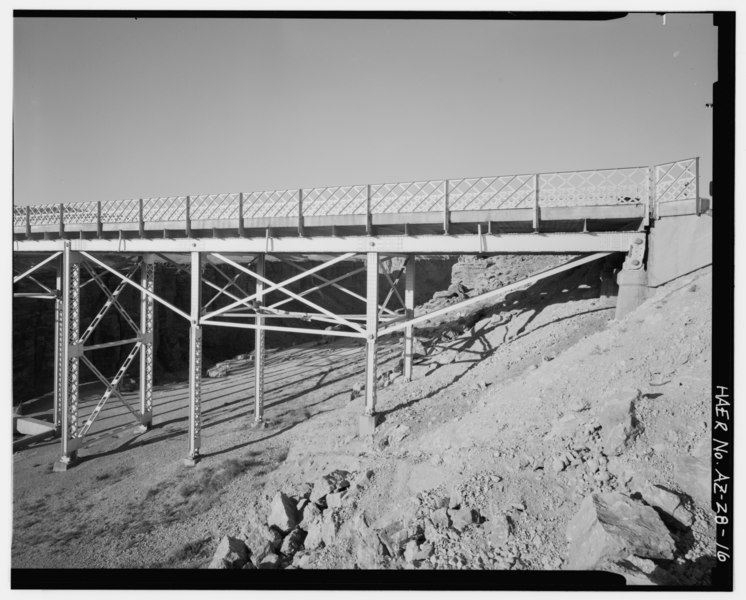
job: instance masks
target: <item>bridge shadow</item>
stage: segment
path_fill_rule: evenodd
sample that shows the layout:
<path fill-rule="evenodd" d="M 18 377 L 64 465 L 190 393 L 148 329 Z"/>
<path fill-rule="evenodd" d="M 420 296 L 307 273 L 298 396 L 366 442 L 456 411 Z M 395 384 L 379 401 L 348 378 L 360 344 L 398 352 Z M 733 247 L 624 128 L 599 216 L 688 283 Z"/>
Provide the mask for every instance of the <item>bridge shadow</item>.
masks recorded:
<path fill-rule="evenodd" d="M 524 290 L 508 294 L 503 301 L 490 306 L 482 306 L 456 321 L 418 330 L 417 337 L 431 338 L 426 346 L 426 354 L 415 359 L 415 364 L 431 367 L 424 376 L 429 376 L 444 368 L 454 364 L 468 364 L 468 367 L 440 386 L 419 397 L 397 405 L 379 413 L 381 421 L 385 422 L 387 416 L 430 398 L 455 385 L 470 373 L 481 361 L 492 356 L 503 346 L 533 334 L 548 326 L 590 314 L 614 310 L 614 305 L 576 312 L 532 326 L 543 312 L 552 305 L 582 300 L 599 299 L 602 292 L 612 291 L 616 296 L 616 289 L 609 286 L 610 270 L 615 263 L 599 261 L 536 282 Z M 493 345 L 489 338 L 495 338 L 491 334 L 501 327 L 505 330 L 502 340 Z M 526 320 L 513 331 L 508 330 L 511 323 L 519 322 L 522 317 Z M 477 324 L 486 319 L 492 319 L 481 326 Z"/>

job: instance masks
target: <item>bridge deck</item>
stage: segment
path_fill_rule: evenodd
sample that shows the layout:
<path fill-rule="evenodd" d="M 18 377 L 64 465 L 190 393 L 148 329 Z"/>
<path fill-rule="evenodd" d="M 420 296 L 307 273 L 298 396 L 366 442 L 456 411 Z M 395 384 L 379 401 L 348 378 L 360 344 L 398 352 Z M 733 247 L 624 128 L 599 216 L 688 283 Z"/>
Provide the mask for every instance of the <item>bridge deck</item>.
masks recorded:
<path fill-rule="evenodd" d="M 151 249 L 154 245 L 135 242 L 159 240 L 158 247 L 171 246 L 193 250 L 209 239 L 231 240 L 231 246 L 249 251 L 271 238 L 274 244 L 296 251 L 307 244 L 309 253 L 320 247 L 358 249 L 362 237 L 430 238 L 444 233 L 455 236 L 492 234 L 498 236 L 523 233 L 566 234 L 638 231 L 670 205 L 692 204 L 698 211 L 698 159 L 694 158 L 656 166 L 385 184 L 114 201 L 35 205 L 14 208 L 14 234 L 17 250 L 58 249 L 63 239 L 79 239 L 80 249 L 113 249 L 107 240 L 126 241 L 126 245 Z M 440 242 L 428 250 L 415 241 L 412 251 L 437 252 Z M 304 243 L 282 241 L 293 237 L 302 238 Z M 450 243 L 454 252 L 460 251 L 461 245 Z M 399 246 L 401 242 L 385 242 L 389 246 Z"/>

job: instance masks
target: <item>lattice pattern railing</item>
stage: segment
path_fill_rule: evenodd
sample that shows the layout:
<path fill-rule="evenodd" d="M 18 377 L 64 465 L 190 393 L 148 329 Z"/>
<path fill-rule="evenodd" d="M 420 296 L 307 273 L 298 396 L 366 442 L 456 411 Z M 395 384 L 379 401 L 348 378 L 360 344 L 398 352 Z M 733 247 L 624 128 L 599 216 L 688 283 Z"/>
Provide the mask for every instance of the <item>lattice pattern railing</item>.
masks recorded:
<path fill-rule="evenodd" d="M 515 175 L 513 176 L 502 176 L 487 178 L 474 178 L 449 181 L 449 209 L 453 211 L 462 210 L 522 208 L 529 208 L 533 206 L 535 189 L 535 175 Z"/>
<path fill-rule="evenodd" d="M 684 200 L 696 199 L 698 195 L 698 160 L 694 158 L 655 166 L 655 194 L 658 204 Z"/>
<path fill-rule="evenodd" d="M 245 219 L 258 218 L 281 217 L 290 217 L 299 215 L 299 206 L 300 198 L 299 189 L 287 190 L 263 192 L 252 192 L 244 195 L 243 215 Z"/>
<path fill-rule="evenodd" d="M 539 202 L 541 206 L 587 206 L 641 203 L 647 202 L 649 191 L 649 170 L 646 166 L 633 168 L 539 174 Z"/>
<path fill-rule="evenodd" d="M 376 214 L 412 212 L 428 212 L 442 210 L 443 204 L 445 181 L 432 181 L 371 185 L 370 212 Z"/>
<path fill-rule="evenodd" d="M 395 213 L 483 210 L 541 207 L 597 206 L 627 204 L 656 204 L 698 198 L 698 159 L 694 158 L 648 167 L 642 167 L 427 181 L 256 192 L 124 200 L 120 201 L 38 205 L 14 208 L 14 226 L 22 227 L 68 224 L 181 222 L 188 220 L 219 220 L 342 215 L 388 214 Z"/>
<path fill-rule="evenodd" d="M 216 194 L 212 195 L 205 195 L 195 196 L 190 198 L 190 218 L 194 220 L 225 219 L 238 219 L 240 210 L 240 194 Z"/>

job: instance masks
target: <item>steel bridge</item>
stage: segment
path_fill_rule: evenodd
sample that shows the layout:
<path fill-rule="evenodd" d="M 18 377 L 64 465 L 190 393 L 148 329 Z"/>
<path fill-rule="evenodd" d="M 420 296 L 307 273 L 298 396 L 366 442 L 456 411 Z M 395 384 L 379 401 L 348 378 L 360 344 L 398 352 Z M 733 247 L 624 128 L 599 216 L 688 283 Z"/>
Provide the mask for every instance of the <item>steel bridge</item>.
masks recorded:
<path fill-rule="evenodd" d="M 636 283 L 644 273 L 648 230 L 655 220 L 676 214 L 700 214 L 706 206 L 699 196 L 699 158 L 651 166 L 402 183 L 61 204 L 40 204 L 14 208 L 14 253 L 16 272 L 14 297 L 52 299 L 55 309 L 54 423 L 48 429 L 61 438 L 61 455 L 54 469 L 63 471 L 73 463 L 92 425 L 112 396 L 126 406 L 139 428 L 146 431 L 153 421 L 154 313 L 157 304 L 183 318 L 190 328 L 188 465 L 200 458 L 202 351 L 202 334 L 204 326 L 254 330 L 254 424 L 263 425 L 265 333 L 271 331 L 364 339 L 366 351 L 365 409 L 360 419 L 361 434 L 372 433 L 376 424 L 376 354 L 379 337 L 403 331 L 403 375 L 411 380 L 414 325 L 487 299 L 496 299 L 536 281 L 615 253 L 627 253 L 619 283 L 629 274 Z M 584 256 L 521 281 L 415 317 L 416 256 L 502 253 L 572 253 Z M 168 263 L 190 275 L 189 310 L 183 310 L 155 293 L 155 263 Z M 112 308 L 122 316 L 133 332 L 128 338 L 91 345 L 91 335 Z M 330 286 L 359 302 L 362 310 L 356 314 L 338 314 L 308 296 Z M 81 362 L 103 383 L 104 392 L 88 414 L 81 414 L 79 396 Z M 89 358 L 92 351 L 121 346 L 131 348 L 113 378 L 103 375 Z M 107 298 L 82 332 L 81 293 L 92 282 Z M 139 406 L 131 407 L 120 391 L 120 382 L 139 358 Z M 299 274 L 274 283 L 265 274 L 269 260 L 290 264 Z M 139 292 L 139 314 L 130 315 L 119 299 L 128 287 Z M 357 293 L 340 282 L 365 272 L 365 294 Z M 320 272 L 342 262 L 348 269 L 343 275 L 330 278 Z M 54 268 L 56 285 L 45 284 L 38 273 Z M 301 281 L 307 286 L 296 292 L 290 286 Z M 249 290 L 240 279 L 254 282 Z"/>

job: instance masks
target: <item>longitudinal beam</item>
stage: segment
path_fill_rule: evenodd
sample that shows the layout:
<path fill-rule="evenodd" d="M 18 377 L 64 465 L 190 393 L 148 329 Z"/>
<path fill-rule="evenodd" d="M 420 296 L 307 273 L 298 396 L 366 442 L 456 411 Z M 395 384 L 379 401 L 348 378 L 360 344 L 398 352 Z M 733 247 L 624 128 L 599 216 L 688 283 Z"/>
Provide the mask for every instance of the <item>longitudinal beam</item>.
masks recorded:
<path fill-rule="evenodd" d="M 575 233 L 489 234 L 480 236 L 473 234 L 401 236 L 364 236 L 334 237 L 328 236 L 271 238 L 272 254 L 321 254 L 362 253 L 372 250 L 382 253 L 430 255 L 484 253 L 563 253 L 626 252 L 633 240 L 640 232 L 581 232 Z M 131 253 L 187 252 L 196 251 L 225 254 L 255 254 L 266 252 L 266 238 L 235 238 L 143 239 L 78 239 L 66 240 L 74 251 L 96 252 Z M 62 250 L 62 240 L 15 240 L 14 251 L 29 252 L 45 252 Z"/>
<path fill-rule="evenodd" d="M 599 259 L 607 256 L 611 253 L 604 252 L 583 257 L 537 274 L 498 289 L 490 291 L 443 308 L 408 320 L 388 325 L 379 331 L 380 336 L 386 335 L 405 328 L 450 312 L 460 310 L 467 306 L 490 299 L 505 295 L 510 292 L 545 278 Z"/>
<path fill-rule="evenodd" d="M 275 331 L 279 332 L 307 334 L 336 337 L 344 337 L 361 339 L 366 337 L 364 333 L 351 332 L 319 329 L 276 326 L 266 325 L 261 326 L 266 331 Z M 200 325 L 207 326 L 217 326 L 237 328 L 252 330 L 257 330 L 258 326 L 254 324 L 231 321 L 206 321 L 202 320 Z M 266 315 L 259 318 L 266 319 Z"/>

